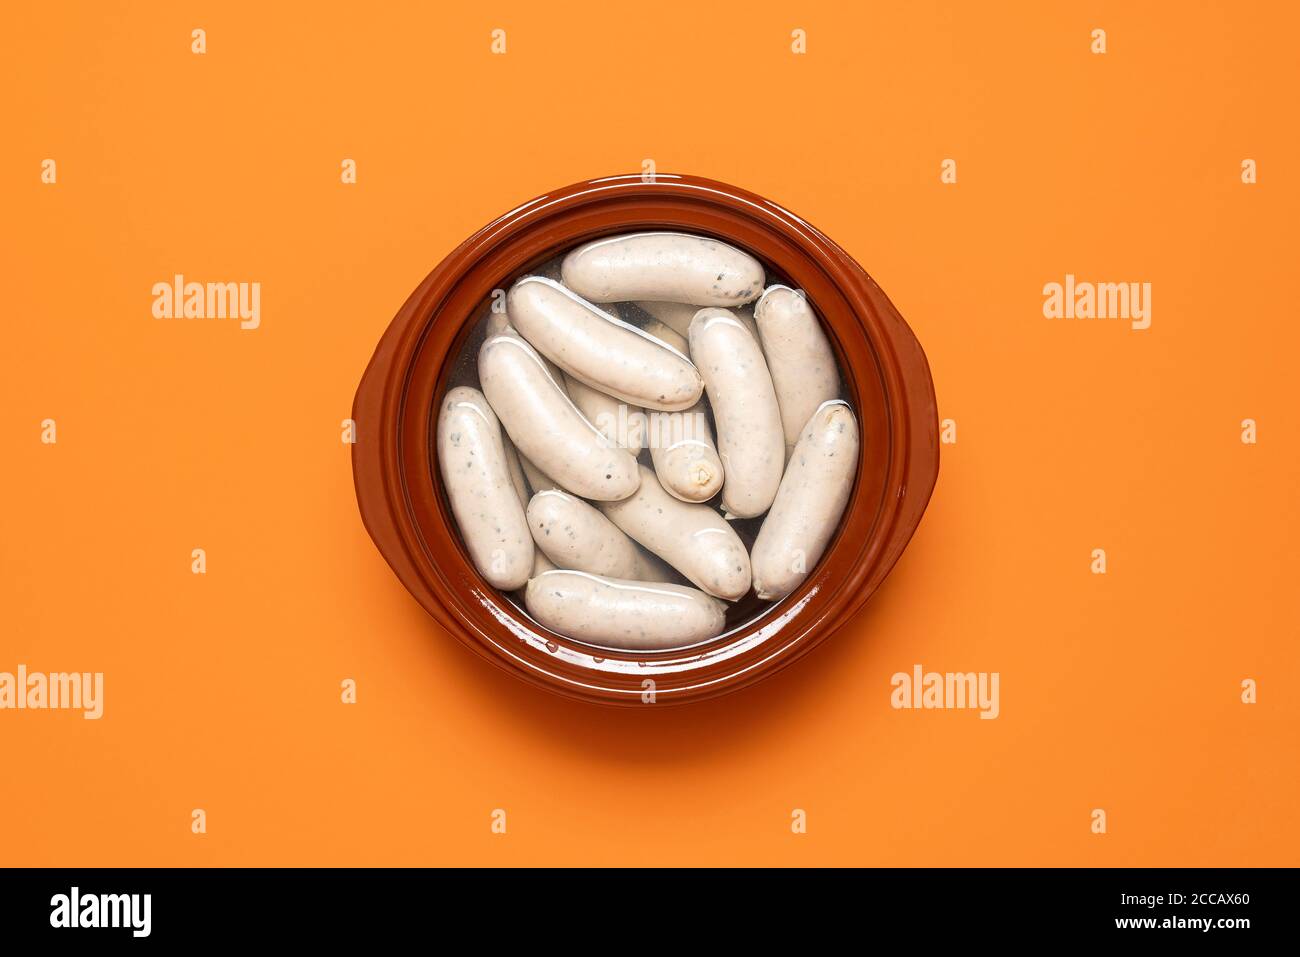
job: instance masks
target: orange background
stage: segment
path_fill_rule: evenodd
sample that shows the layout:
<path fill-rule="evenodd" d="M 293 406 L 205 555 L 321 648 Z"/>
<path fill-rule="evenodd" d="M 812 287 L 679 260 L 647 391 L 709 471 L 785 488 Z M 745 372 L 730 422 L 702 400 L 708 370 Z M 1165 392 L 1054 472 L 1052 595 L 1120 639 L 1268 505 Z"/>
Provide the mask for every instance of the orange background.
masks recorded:
<path fill-rule="evenodd" d="M 4 449 L 0 669 L 105 671 L 105 718 L 63 712 L 0 712 L 0 864 L 1300 864 L 1296 583 L 1298 427 L 1296 419 L 1297 17 L 1277 4 L 1015 4 L 604 3 L 562 18 L 551 4 L 486 5 L 30 4 L 14 8 L 0 45 L 5 125 L 0 159 L 6 311 L 0 423 Z M 916 330 L 932 362 L 942 416 L 958 423 L 927 518 L 889 581 L 858 619 L 810 657 L 751 691 L 689 709 L 603 710 L 550 697 L 490 668 L 439 631 L 396 581 L 361 527 L 340 426 L 372 347 L 410 290 L 458 242 L 498 214 L 553 187 L 614 172 L 640 172 L 642 159 L 756 190 L 817 224 L 872 272 Z M 150 287 L 179 271 L 191 279 L 262 282 L 262 327 L 152 319 Z M 1082 280 L 1152 282 L 1153 326 L 1045 320 L 1041 287 L 1070 271 Z M 928 670 L 1001 672 L 1001 713 L 891 710 L 889 676 L 919 662 Z M 1108 54 L 1089 53 L 1092 28 L 1108 30 Z M 58 420 L 58 445 L 40 444 L 43 418 Z M 939 183 L 942 159 L 958 160 L 958 184 Z M 340 681 L 357 679 L 358 704 L 340 704 Z M 340 184 L 342 158 L 358 161 L 358 184 Z M 1243 158 L 1259 162 L 1258 185 L 1240 183 Z M 1108 811 L 1108 834 L 1090 833 L 1092 808 Z M 1239 440 L 1245 417 L 1259 421 L 1257 446 Z M 208 574 L 190 573 L 194 547 L 208 550 Z M 191 834 L 191 809 L 207 810 L 208 834 Z M 807 55 L 789 52 L 794 27 L 808 31 Z M 40 183 L 42 159 L 58 161 L 58 184 Z M 1089 572 L 1096 547 L 1108 550 L 1109 574 Z M 492 809 L 507 810 L 508 834 L 490 833 Z M 807 811 L 808 834 L 791 834 L 791 809 Z M 495 27 L 507 29 L 507 55 L 488 50 Z M 190 53 L 194 27 L 207 29 L 208 53 Z M 1245 677 L 1259 683 L 1258 704 L 1239 701 Z"/>

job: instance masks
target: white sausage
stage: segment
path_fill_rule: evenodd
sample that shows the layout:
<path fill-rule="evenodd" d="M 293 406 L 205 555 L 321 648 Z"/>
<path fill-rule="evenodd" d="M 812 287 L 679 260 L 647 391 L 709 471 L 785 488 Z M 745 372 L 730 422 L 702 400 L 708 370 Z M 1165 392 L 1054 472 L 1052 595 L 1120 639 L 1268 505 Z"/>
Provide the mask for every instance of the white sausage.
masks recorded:
<path fill-rule="evenodd" d="M 702 392 L 701 378 L 688 358 L 654 337 L 587 302 L 553 280 L 532 276 L 517 281 L 506 298 L 511 324 L 540 352 L 569 374 L 600 391 L 639 406 L 672 411 L 692 406 Z"/>
<path fill-rule="evenodd" d="M 731 312 L 721 309 L 702 309 L 694 316 L 689 332 L 690 348 L 704 379 L 717 430 L 717 449 L 725 473 L 721 502 L 729 517 L 746 518 L 760 515 L 770 507 L 780 482 L 785 462 L 785 447 L 779 406 L 773 384 L 757 340 Z"/>
<path fill-rule="evenodd" d="M 559 485 L 547 476 L 539 469 L 525 456 L 519 455 L 520 464 L 530 489 L 535 492 L 551 489 L 558 489 Z M 523 500 L 525 508 L 531 495 L 526 495 Z"/>
<path fill-rule="evenodd" d="M 597 509 L 580 499 L 559 490 L 545 490 L 533 496 L 527 507 L 528 527 L 536 544 L 558 567 L 616 578 L 643 581 L 666 581 L 663 569 L 646 558 L 636 544 Z"/>
<path fill-rule="evenodd" d="M 677 575 L 668 565 L 639 545 L 633 542 L 638 558 L 638 573 L 635 577 L 650 581 L 673 581 Z M 562 492 L 558 484 L 548 477 L 522 454 L 519 458 L 520 464 L 530 486 L 534 492 L 540 492 L 553 490 Z M 524 500 L 525 510 L 530 497 L 526 496 Z M 542 554 L 539 548 L 537 553 Z"/>
<path fill-rule="evenodd" d="M 565 375 L 566 391 L 579 410 L 611 444 L 626 449 L 634 456 L 638 454 L 643 446 L 646 418 L 643 410 L 591 387 L 578 379 Z"/>
<path fill-rule="evenodd" d="M 503 434 L 502 439 L 503 448 L 507 467 L 511 481 L 522 507 L 526 508 L 530 497 L 529 490 L 521 465 L 518 454 L 508 436 Z"/>
<path fill-rule="evenodd" d="M 750 305 L 741 307 L 730 310 L 742 323 L 750 334 L 761 344 L 759 333 L 755 318 L 754 306 Z"/>
<path fill-rule="evenodd" d="M 543 573 L 529 580 L 524 596 L 527 611 L 546 628 L 573 639 L 610 648 L 645 650 L 681 647 L 705 641 L 720 635 L 725 625 L 724 605 L 696 589 L 678 585 L 620 580 L 582 572 L 557 570 Z"/>
<path fill-rule="evenodd" d="M 460 532 L 476 568 L 493 586 L 508 591 L 523 586 L 533 566 L 534 548 L 522 505 L 512 484 L 502 442 L 500 424 L 482 393 L 472 388 L 460 387 L 450 390 L 442 400 L 437 429 L 437 455 L 445 489 Z"/>
<path fill-rule="evenodd" d="M 825 402 L 838 397 L 840 387 L 838 370 L 830 345 L 818 319 L 802 294 L 783 285 L 773 285 L 761 297 L 755 309 L 758 332 L 777 396 L 783 424 L 784 439 L 788 452 L 796 445 L 811 415 Z"/>
<path fill-rule="evenodd" d="M 654 321 L 666 326 L 674 332 L 684 337 L 690 334 L 690 322 L 699 311 L 699 307 L 683 303 L 661 303 L 641 302 L 636 305 L 654 317 Z M 758 326 L 754 324 L 754 306 L 742 306 L 731 310 L 732 315 L 742 322 L 754 338 L 758 339 Z M 645 327 L 647 333 L 654 335 L 648 323 Z M 669 346 L 674 344 L 666 339 Z"/>
<path fill-rule="evenodd" d="M 720 598 L 736 601 L 749 590 L 751 579 L 750 559 L 743 544 L 733 529 L 718 513 L 708 506 L 680 501 L 667 493 L 650 470 L 642 466 L 640 487 L 632 497 L 618 502 L 602 503 L 599 509 L 619 528 L 680 572 L 702 590 Z"/>
<path fill-rule="evenodd" d="M 478 355 L 478 372 L 483 391 L 519 451 L 561 486 L 583 497 L 600 500 L 617 500 L 633 494 L 639 481 L 636 459 L 625 450 L 609 446 L 599 432 L 586 420 L 550 376 L 536 351 L 521 337 L 504 334 L 486 339 Z"/>
<path fill-rule="evenodd" d="M 839 399 L 823 403 L 809 419 L 794 450 L 774 502 L 758 534 L 752 554 L 754 588 L 759 598 L 776 601 L 790 594 L 818 562 L 843 513 L 850 494 L 858 461 L 859 431 L 851 408 Z"/>
<path fill-rule="evenodd" d="M 705 413 L 705 404 L 702 400 L 691 409 L 677 413 L 651 413 L 647 437 L 656 474 L 664 489 L 675 497 L 687 502 L 705 502 L 723 488 L 724 472 Z"/>
<path fill-rule="evenodd" d="M 523 467 L 524 460 L 521 459 L 507 435 L 503 434 L 502 438 L 512 482 L 522 506 L 527 514 L 527 507 L 531 496 L 527 479 Z M 547 557 L 541 547 L 535 547 L 534 552 L 533 564 L 530 577 L 535 577 L 543 571 L 552 570 L 557 567 Z M 550 482 L 538 471 L 539 480 Z M 529 467 L 535 469 L 529 462 Z"/>
<path fill-rule="evenodd" d="M 486 328 L 486 338 L 490 338 L 496 335 L 506 334 L 519 336 L 518 331 L 510 324 L 506 315 L 493 312 L 490 312 L 485 324 Z M 560 369 L 552 362 L 544 356 L 540 356 L 552 378 L 557 382 L 563 392 L 567 395 L 567 383 Z"/>
<path fill-rule="evenodd" d="M 641 327 L 644 331 L 685 355 L 689 356 L 689 344 L 684 335 L 678 332 L 672 327 L 656 319 L 652 319 Z M 687 307 L 693 310 L 695 307 Z"/>
<path fill-rule="evenodd" d="M 686 303 L 670 302 L 639 301 L 635 304 L 657 321 L 684 337 L 687 335 L 691 319 L 700 307 Z"/>
<path fill-rule="evenodd" d="M 540 548 L 535 548 L 534 555 L 534 561 L 532 571 L 530 578 L 534 578 L 546 571 L 555 570 L 557 566 L 555 566 Z"/>
<path fill-rule="evenodd" d="M 588 243 L 566 254 L 562 264 L 562 280 L 570 288 L 592 302 L 636 300 L 683 302 L 703 306 L 735 306 L 754 300 L 761 292 L 766 278 L 761 264 L 752 256 L 725 243 L 707 237 L 670 232 L 648 232 L 609 237 Z"/>

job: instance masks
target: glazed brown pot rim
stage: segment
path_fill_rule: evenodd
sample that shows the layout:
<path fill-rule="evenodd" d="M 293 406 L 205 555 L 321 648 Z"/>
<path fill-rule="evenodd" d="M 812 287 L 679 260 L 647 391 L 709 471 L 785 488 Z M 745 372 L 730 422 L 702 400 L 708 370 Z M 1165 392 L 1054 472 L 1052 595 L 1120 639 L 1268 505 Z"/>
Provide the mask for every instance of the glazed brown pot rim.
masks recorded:
<path fill-rule="evenodd" d="M 353 447 L 354 476 L 363 523 L 398 577 L 436 621 L 475 652 L 520 677 L 571 697 L 614 704 L 675 703 L 711 697 L 749 684 L 809 652 L 859 609 L 885 577 L 915 529 L 937 478 L 938 440 L 933 388 L 924 354 L 892 304 L 850 256 L 809 224 L 775 204 L 740 189 L 695 177 L 661 174 L 655 177 L 621 176 L 580 183 L 538 198 L 501 216 L 456 248 L 414 291 L 388 328 L 364 374 L 353 409 L 358 438 Z M 492 290 L 505 287 L 528 265 L 599 235 L 645 229 L 669 229 L 710 235 L 750 250 L 806 292 L 829 329 L 845 378 L 845 393 L 864 425 L 858 477 L 838 535 L 799 589 L 759 619 L 701 647 L 654 654 L 596 650 L 547 631 L 485 583 L 467 557 L 436 479 L 436 455 L 431 443 L 433 412 L 459 349 Z M 867 431 L 867 424 L 885 422 L 884 436 Z"/>

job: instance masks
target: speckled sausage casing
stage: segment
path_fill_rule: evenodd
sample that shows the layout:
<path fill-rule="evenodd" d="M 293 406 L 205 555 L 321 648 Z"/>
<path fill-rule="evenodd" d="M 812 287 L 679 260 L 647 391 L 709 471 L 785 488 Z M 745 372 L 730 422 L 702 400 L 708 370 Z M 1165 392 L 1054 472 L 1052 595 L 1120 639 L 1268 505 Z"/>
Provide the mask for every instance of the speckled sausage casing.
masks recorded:
<path fill-rule="evenodd" d="M 561 263 L 564 284 L 592 302 L 635 300 L 679 302 L 705 306 L 735 306 L 754 300 L 761 292 L 766 278 L 761 264 L 749 254 L 718 240 L 683 233 L 653 232 L 622 235 L 596 240 L 569 252 Z"/>
<path fill-rule="evenodd" d="M 522 506 L 508 468 L 499 421 L 482 393 L 472 388 L 460 387 L 450 390 L 442 401 L 437 430 L 438 461 L 444 485 L 464 541 L 477 570 L 494 586 L 508 592 L 525 584 L 533 567 L 534 547 Z"/>
<path fill-rule="evenodd" d="M 749 555 L 737 534 L 719 514 L 708 506 L 680 501 L 665 491 L 652 471 L 642 466 L 640 487 L 632 497 L 619 502 L 603 503 L 599 508 L 613 523 L 704 591 L 719 598 L 736 601 L 749 590 L 751 579 Z"/>
<path fill-rule="evenodd" d="M 658 322 L 684 338 L 687 334 L 691 320 L 700 307 L 689 303 L 669 302 L 638 301 L 636 305 Z"/>
<path fill-rule="evenodd" d="M 673 411 L 692 406 L 702 392 L 702 381 L 688 357 L 650 335 L 586 301 L 552 280 L 532 275 L 516 282 L 506 297 L 511 324 L 542 354 L 575 378 L 604 393 L 642 407 Z"/>
<path fill-rule="evenodd" d="M 645 413 L 641 408 L 604 393 L 565 373 L 564 382 L 567 393 L 575 405 L 587 420 L 592 423 L 608 442 L 628 450 L 631 455 L 637 455 L 643 446 L 646 418 Z"/>
<path fill-rule="evenodd" d="M 532 496 L 526 511 L 529 529 L 538 548 L 559 567 L 615 578 L 642 581 L 665 581 L 662 569 L 645 558 L 636 544 L 622 531 L 590 504 L 560 490 L 543 490 Z"/>
<path fill-rule="evenodd" d="M 746 518 L 760 515 L 770 507 L 782 477 L 785 461 L 785 447 L 778 399 L 758 342 L 735 316 L 725 309 L 701 309 L 692 321 L 689 337 L 691 352 L 704 379 L 717 430 L 717 450 L 725 473 L 721 502 L 729 517 Z"/>
<path fill-rule="evenodd" d="M 507 434 L 501 435 L 505 460 L 512 484 L 522 507 L 526 508 L 530 495 L 529 488 L 520 461 L 518 454 Z"/>
<path fill-rule="evenodd" d="M 725 622 L 723 604 L 696 589 L 685 586 L 614 579 L 576 571 L 555 570 L 542 573 L 529 581 L 525 593 L 525 607 L 538 622 L 555 632 L 591 644 L 615 649 L 648 650 L 680 647 L 709 640 L 722 632 Z"/>
<path fill-rule="evenodd" d="M 557 566 L 555 566 L 540 548 L 535 548 L 534 553 L 534 560 L 531 575 L 530 577 L 534 577 L 546 571 L 555 570 Z"/>
<path fill-rule="evenodd" d="M 788 463 L 776 497 L 755 541 L 752 555 L 753 583 L 759 598 L 776 601 L 793 591 L 820 559 L 846 507 L 856 471 L 860 439 L 856 419 L 848 404 L 839 399 L 823 403 L 810 417 Z"/>
<path fill-rule="evenodd" d="M 653 413 L 648 430 L 651 457 L 657 477 L 665 490 L 675 497 L 687 502 L 704 502 L 716 495 L 723 486 L 724 471 L 705 412 L 705 404 L 702 399 L 693 409 L 677 413 Z"/>
<path fill-rule="evenodd" d="M 496 335 L 506 334 L 519 336 L 519 332 L 510 323 L 506 315 L 490 311 L 486 324 L 486 338 L 490 338 Z M 563 392 L 567 394 L 567 383 L 561 370 L 551 361 L 539 353 L 539 355 L 551 376 Z"/>
<path fill-rule="evenodd" d="M 774 285 L 766 290 L 755 308 L 756 323 L 764 354 L 777 395 L 787 450 L 793 449 L 810 417 L 825 402 L 838 397 L 840 386 L 838 370 L 830 344 L 815 313 L 802 294 L 786 286 Z"/>
<path fill-rule="evenodd" d="M 685 355 L 689 356 L 689 345 L 684 333 L 679 333 L 676 329 L 657 319 L 651 319 L 642 327 L 643 331 L 665 343 Z M 685 307 L 692 310 L 692 317 L 695 311 L 695 307 Z"/>
<path fill-rule="evenodd" d="M 519 451 L 539 469 L 564 488 L 586 498 L 605 501 L 625 498 L 635 492 L 639 480 L 636 459 L 625 450 L 610 446 L 599 432 L 586 420 L 551 377 L 535 350 L 519 336 L 504 334 L 487 339 L 479 351 L 478 372 L 484 394 Z"/>
<path fill-rule="evenodd" d="M 644 301 L 637 304 L 656 322 L 684 338 L 689 335 L 689 325 L 695 314 L 699 311 L 699 307 L 693 305 L 680 303 L 659 303 Z M 758 338 L 758 331 L 754 316 L 754 309 L 752 304 L 733 308 L 729 310 L 745 327 L 751 334 Z M 656 334 L 647 324 L 645 331 Z M 659 336 L 673 345 L 673 340 Z M 686 351 L 689 356 L 689 344 Z"/>
<path fill-rule="evenodd" d="M 533 493 L 549 489 L 558 489 L 559 485 L 547 476 L 524 455 L 518 455 L 520 465 L 529 487 Z M 523 497 L 523 504 L 525 508 L 532 494 L 528 494 Z"/>

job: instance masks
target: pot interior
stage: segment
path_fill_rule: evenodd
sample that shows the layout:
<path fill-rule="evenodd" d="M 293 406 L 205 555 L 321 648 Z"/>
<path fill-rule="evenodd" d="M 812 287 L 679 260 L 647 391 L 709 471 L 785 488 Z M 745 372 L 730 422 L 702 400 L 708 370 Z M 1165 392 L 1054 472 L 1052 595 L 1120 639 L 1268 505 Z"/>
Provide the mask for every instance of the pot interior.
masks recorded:
<path fill-rule="evenodd" d="M 881 379 L 875 362 L 849 365 L 841 338 L 812 293 L 806 294 L 833 348 L 841 382 L 841 398 L 848 401 L 858 419 L 863 449 L 844 518 L 865 507 L 877 508 L 885 480 L 885 457 L 880 450 L 888 448 L 888 418 Z M 433 323 L 457 328 L 437 373 L 432 405 L 436 406 L 449 389 L 463 385 L 479 389 L 477 354 L 485 338 L 493 299 L 520 277 L 536 274 L 558 277 L 558 262 L 568 250 L 603 235 L 646 230 L 625 225 L 592 232 L 527 258 L 515 271 L 496 277 L 494 284 L 469 307 L 454 314 L 446 310 L 432 317 Z M 751 589 L 741 600 L 728 603 L 725 631 L 718 637 L 688 650 L 704 653 L 724 647 L 745 631 L 752 631 L 777 614 L 783 606 L 797 599 L 798 592 L 778 602 L 761 600 Z M 560 643 L 593 655 L 616 659 L 639 660 L 679 657 L 685 648 L 654 652 L 604 648 L 550 633 L 530 617 L 522 600 L 522 591 L 503 593 L 481 582 L 500 599 L 500 606 L 552 643 Z M 423 477 L 434 491 L 451 534 L 467 564 L 470 558 L 453 517 L 436 461 L 436 414 L 425 409 L 413 410 L 424 416 L 428 457 Z M 762 261 L 769 286 L 777 283 L 803 290 L 798 277 L 767 256 L 729 236 L 676 226 L 671 231 L 701 234 L 738 246 Z M 728 522 L 750 551 L 765 516 Z M 839 547 L 843 521 L 807 579 L 813 581 Z M 622 306 L 625 320 L 637 325 L 651 317 L 631 304 Z M 649 450 L 642 449 L 638 460 L 650 466 Z M 862 495 L 875 495 L 875 504 L 863 502 Z M 705 504 L 718 509 L 717 496 Z M 710 427 L 717 433 L 710 410 Z M 828 304 L 827 309 L 837 308 L 839 302 Z M 690 584 L 684 577 L 677 583 Z"/>

